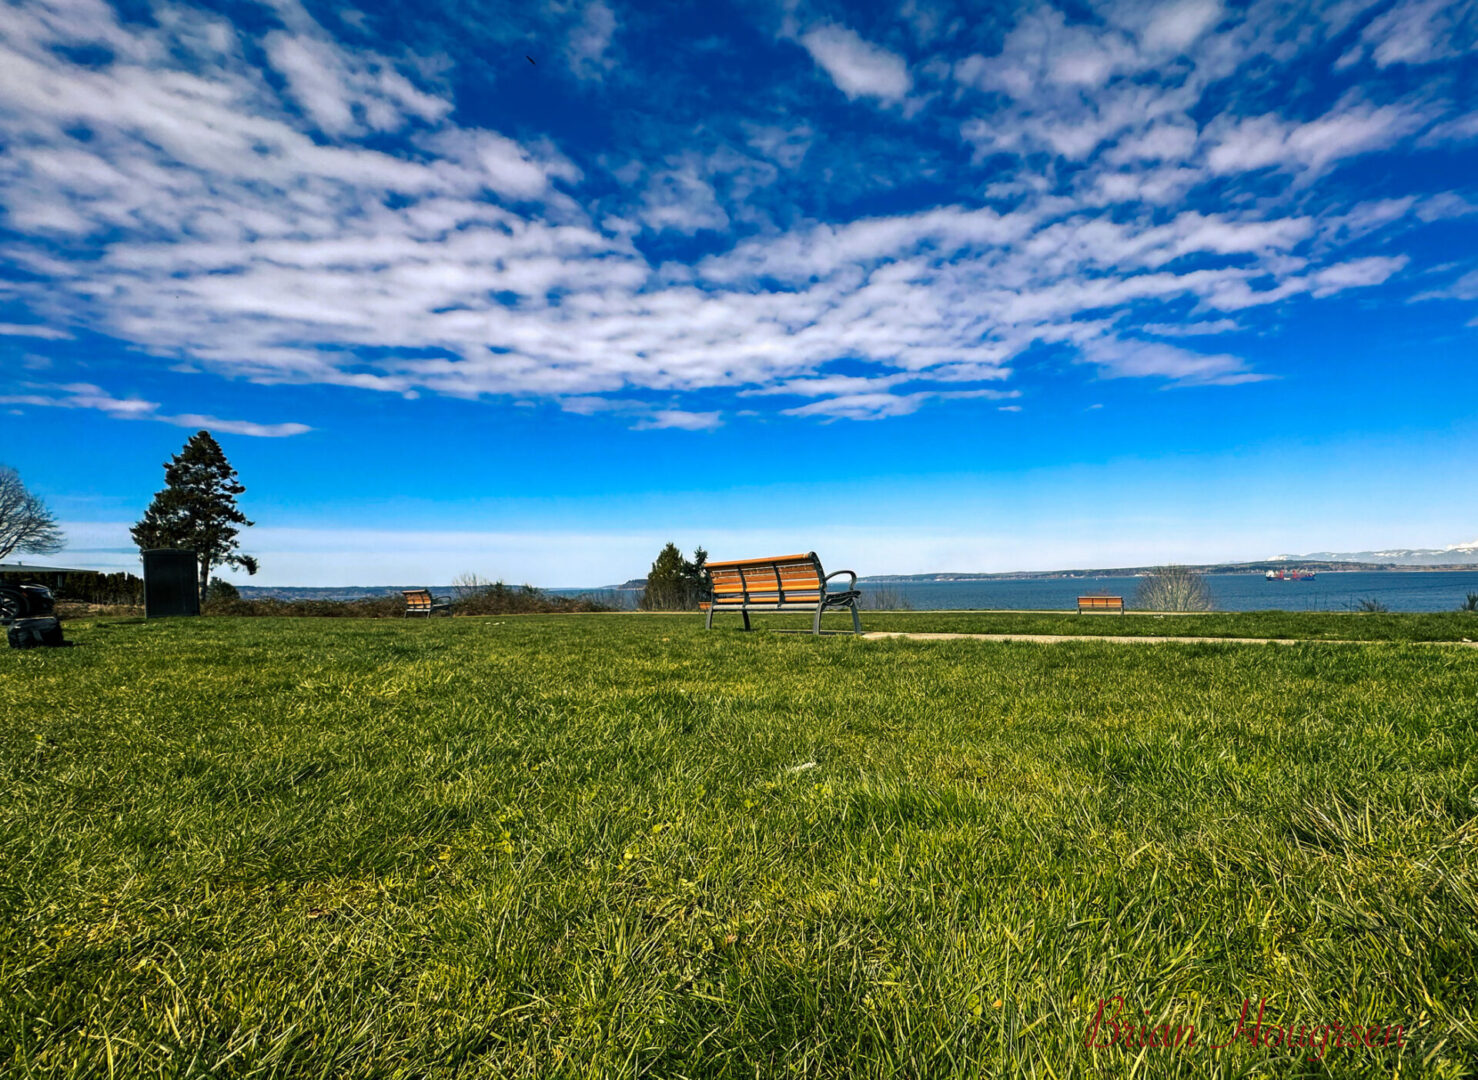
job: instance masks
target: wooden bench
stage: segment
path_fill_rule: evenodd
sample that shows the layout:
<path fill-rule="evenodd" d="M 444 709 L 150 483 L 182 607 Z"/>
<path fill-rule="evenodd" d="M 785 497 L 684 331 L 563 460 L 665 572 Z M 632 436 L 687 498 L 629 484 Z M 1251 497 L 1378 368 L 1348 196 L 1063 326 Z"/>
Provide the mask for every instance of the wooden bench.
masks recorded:
<path fill-rule="evenodd" d="M 749 613 L 753 611 L 804 611 L 814 613 L 813 633 L 820 634 L 821 615 L 830 610 L 851 609 L 854 633 L 861 633 L 858 603 L 861 594 L 856 588 L 856 574 L 848 569 L 825 574 L 816 553 L 812 553 L 706 563 L 710 586 L 709 600 L 699 605 L 707 611 L 706 628 L 711 630 L 715 612 L 734 611 L 741 614 L 745 631 L 751 629 Z M 844 575 L 850 578 L 849 589 L 837 591 L 828 590 L 828 581 Z"/>
<path fill-rule="evenodd" d="M 433 612 L 447 610 L 450 604 L 449 597 L 433 597 L 429 589 L 419 589 L 417 590 L 403 590 L 406 606 L 403 617 L 418 615 L 429 617 Z"/>
<path fill-rule="evenodd" d="M 1095 596 L 1081 596 L 1077 598 L 1077 608 L 1079 614 L 1089 611 L 1116 612 L 1123 614 L 1125 610 L 1123 597 L 1099 595 Z"/>

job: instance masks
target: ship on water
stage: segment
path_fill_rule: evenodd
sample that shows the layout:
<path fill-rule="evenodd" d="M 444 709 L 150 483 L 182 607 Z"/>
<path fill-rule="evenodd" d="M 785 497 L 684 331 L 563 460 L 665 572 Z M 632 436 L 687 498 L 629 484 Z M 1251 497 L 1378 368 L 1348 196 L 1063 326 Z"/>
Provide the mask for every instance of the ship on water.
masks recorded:
<path fill-rule="evenodd" d="M 1286 570 L 1280 569 L 1276 571 L 1268 569 L 1265 573 L 1265 579 L 1271 581 L 1294 581 L 1315 579 L 1316 571 Z"/>

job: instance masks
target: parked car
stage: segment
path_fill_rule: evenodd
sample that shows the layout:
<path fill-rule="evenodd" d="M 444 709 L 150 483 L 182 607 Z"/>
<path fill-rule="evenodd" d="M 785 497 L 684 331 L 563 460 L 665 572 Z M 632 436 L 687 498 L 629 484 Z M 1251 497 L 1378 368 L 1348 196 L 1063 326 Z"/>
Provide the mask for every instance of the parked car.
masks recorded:
<path fill-rule="evenodd" d="M 54 601 L 51 591 L 44 586 L 32 584 L 12 585 L 0 583 L 0 625 L 8 625 L 19 619 L 48 617 L 54 613 Z"/>

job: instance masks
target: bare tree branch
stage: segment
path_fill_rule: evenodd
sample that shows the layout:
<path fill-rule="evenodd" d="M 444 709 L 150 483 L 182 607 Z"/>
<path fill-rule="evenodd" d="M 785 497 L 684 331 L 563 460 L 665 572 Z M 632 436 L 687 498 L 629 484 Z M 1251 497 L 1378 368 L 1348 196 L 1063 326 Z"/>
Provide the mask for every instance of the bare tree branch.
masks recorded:
<path fill-rule="evenodd" d="M 1171 565 L 1157 568 L 1141 580 L 1136 595 L 1135 605 L 1139 610 L 1174 612 L 1211 611 L 1214 606 L 1210 593 L 1202 576 L 1184 567 Z"/>
<path fill-rule="evenodd" d="M 0 466 L 0 561 L 17 551 L 41 554 L 54 554 L 65 547 L 65 539 L 52 514 L 41 499 L 26 489 L 18 473 L 12 468 Z"/>

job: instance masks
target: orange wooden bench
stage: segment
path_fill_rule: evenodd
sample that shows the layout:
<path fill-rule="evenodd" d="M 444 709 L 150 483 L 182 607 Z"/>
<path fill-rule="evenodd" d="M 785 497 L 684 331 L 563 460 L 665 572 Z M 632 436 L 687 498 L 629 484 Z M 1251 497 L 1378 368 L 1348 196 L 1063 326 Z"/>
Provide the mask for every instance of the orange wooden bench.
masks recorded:
<path fill-rule="evenodd" d="M 1077 608 L 1079 614 L 1089 611 L 1117 612 L 1123 614 L 1125 610 L 1124 599 L 1119 596 L 1081 596 L 1077 598 Z"/>
<path fill-rule="evenodd" d="M 707 610 L 706 629 L 712 629 L 715 612 L 734 611 L 741 614 L 745 631 L 751 629 L 749 613 L 753 611 L 805 611 L 813 613 L 813 633 L 820 634 L 821 617 L 826 611 L 850 609 L 854 633 L 861 633 L 858 603 L 861 594 L 856 588 L 856 573 L 847 569 L 827 575 L 814 552 L 801 554 L 706 563 L 710 584 L 710 598 L 699 606 Z M 850 578 L 849 588 L 838 591 L 828 590 L 828 581 L 844 575 Z"/>
<path fill-rule="evenodd" d="M 406 606 L 403 616 L 420 615 L 428 618 L 433 612 L 445 610 L 449 607 L 449 600 L 445 597 L 433 597 L 429 589 L 403 590 Z"/>

